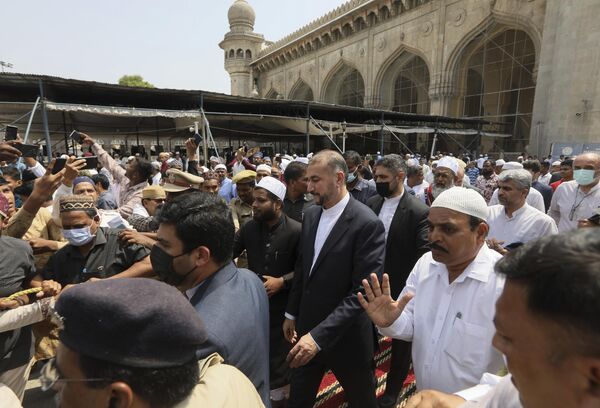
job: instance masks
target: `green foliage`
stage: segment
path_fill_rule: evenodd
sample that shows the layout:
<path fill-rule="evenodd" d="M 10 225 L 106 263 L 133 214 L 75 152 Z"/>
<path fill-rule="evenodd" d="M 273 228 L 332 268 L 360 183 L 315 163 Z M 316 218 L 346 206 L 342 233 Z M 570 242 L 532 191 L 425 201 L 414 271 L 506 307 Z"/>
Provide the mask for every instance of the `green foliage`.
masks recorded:
<path fill-rule="evenodd" d="M 136 87 L 151 88 L 155 88 L 154 85 L 146 81 L 139 75 L 124 75 L 119 79 L 118 84 L 122 86 Z"/>

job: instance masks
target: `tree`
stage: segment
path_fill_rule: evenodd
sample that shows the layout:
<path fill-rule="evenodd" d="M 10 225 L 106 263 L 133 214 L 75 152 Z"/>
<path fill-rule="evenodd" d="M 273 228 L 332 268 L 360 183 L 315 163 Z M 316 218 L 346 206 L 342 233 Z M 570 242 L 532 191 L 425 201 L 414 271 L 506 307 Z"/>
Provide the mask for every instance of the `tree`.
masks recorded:
<path fill-rule="evenodd" d="M 122 86 L 136 87 L 151 88 L 155 88 L 154 85 L 146 81 L 139 75 L 124 75 L 119 79 L 118 84 Z"/>

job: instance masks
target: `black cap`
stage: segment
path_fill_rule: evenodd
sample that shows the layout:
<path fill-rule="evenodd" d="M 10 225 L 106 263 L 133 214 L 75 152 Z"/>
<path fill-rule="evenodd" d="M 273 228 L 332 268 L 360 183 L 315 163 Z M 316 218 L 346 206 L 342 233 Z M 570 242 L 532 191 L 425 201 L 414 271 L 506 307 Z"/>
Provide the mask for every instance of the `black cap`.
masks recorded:
<path fill-rule="evenodd" d="M 104 280 L 79 284 L 61 294 L 55 306 L 56 311 L 62 319 L 63 328 L 60 333 L 60 340 L 68 347 L 77 352 L 97 359 L 131 367 L 152 368 L 176 367 L 196 359 L 196 350 L 206 341 L 207 335 L 203 324 L 197 312 L 187 299 L 175 288 L 159 281 L 142 278 Z"/>

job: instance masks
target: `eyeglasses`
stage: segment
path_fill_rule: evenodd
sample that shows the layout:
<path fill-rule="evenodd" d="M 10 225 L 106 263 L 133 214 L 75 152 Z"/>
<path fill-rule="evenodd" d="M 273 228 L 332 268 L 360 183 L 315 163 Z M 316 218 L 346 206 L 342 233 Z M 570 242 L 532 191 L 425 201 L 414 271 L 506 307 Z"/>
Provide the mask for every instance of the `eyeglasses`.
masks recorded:
<path fill-rule="evenodd" d="M 55 358 L 52 358 L 46 363 L 42 369 L 40 374 L 40 378 L 41 390 L 45 392 L 51 389 L 59 382 L 98 382 L 111 381 L 106 379 L 95 378 L 89 379 L 69 379 L 61 378 L 61 374 L 57 368 Z"/>

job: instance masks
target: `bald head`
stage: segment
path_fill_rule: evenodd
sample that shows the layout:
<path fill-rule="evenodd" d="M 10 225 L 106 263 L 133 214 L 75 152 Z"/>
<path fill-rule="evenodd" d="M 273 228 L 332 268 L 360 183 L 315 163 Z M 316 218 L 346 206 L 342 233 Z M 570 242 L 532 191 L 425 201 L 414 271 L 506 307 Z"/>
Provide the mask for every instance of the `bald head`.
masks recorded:
<path fill-rule="evenodd" d="M 576 157 L 573 163 L 574 168 L 578 167 L 585 168 L 584 166 L 593 166 L 595 170 L 600 170 L 600 154 L 589 152 L 591 153 L 585 153 Z"/>

